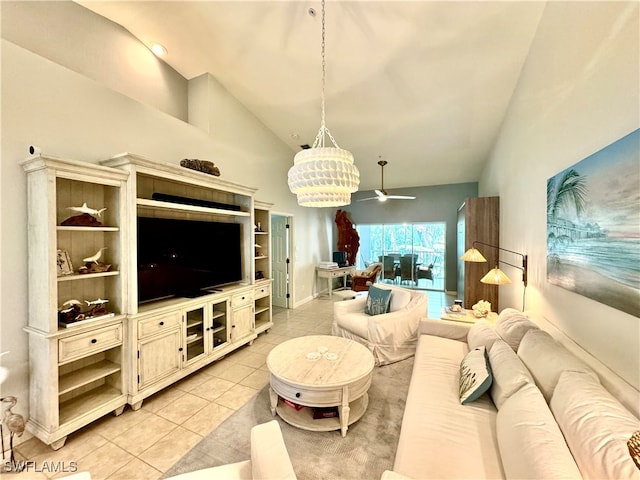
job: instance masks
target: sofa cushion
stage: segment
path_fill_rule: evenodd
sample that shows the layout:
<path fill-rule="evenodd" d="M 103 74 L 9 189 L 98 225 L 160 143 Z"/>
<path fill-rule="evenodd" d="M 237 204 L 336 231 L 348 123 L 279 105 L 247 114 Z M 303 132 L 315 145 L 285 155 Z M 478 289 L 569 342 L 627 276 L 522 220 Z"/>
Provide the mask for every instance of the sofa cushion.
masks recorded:
<path fill-rule="evenodd" d="M 566 444 L 561 431 L 538 388 L 533 383 L 523 387 L 506 400 L 497 414 L 496 429 L 499 448 L 506 478 L 529 479 L 574 479 L 581 478 L 580 472 Z"/>
<path fill-rule="evenodd" d="M 609 478 L 640 479 L 640 471 L 629 454 L 626 442 L 636 430 L 640 429 L 640 420 L 636 418 L 627 410 L 588 373 L 566 371 L 561 374 L 551 400 L 550 407 L 561 429 L 579 468 L 585 478 Z"/>
<path fill-rule="evenodd" d="M 507 399 L 522 387 L 527 384 L 535 384 L 535 383 L 530 373 L 517 355 L 507 343 L 500 339 L 493 343 L 493 345 L 489 351 L 489 362 L 491 366 L 493 380 L 490 389 L 490 395 L 494 403 L 499 410 Z"/>
<path fill-rule="evenodd" d="M 491 324 L 485 319 L 480 319 L 470 327 L 467 337 L 467 342 L 470 349 L 473 349 L 480 346 L 485 346 L 487 350 L 490 350 L 494 342 L 500 338 Z"/>
<path fill-rule="evenodd" d="M 388 289 L 380 288 L 372 285 L 369 289 L 364 312 L 369 315 L 376 315 L 383 314 L 388 312 L 392 292 Z"/>
<path fill-rule="evenodd" d="M 402 423 L 402 427 L 394 464 L 394 471 L 414 479 L 491 478 L 504 478 L 495 435 L 495 424 L 496 408 L 486 395 L 468 405 L 460 405 L 458 387 L 458 374 L 460 363 L 468 351 L 466 342 L 430 335 L 420 335 Z"/>
<path fill-rule="evenodd" d="M 565 348 L 546 332 L 538 329 L 532 329 L 525 334 L 518 349 L 518 355 L 530 372 L 545 398 L 549 403 L 561 373 L 566 370 L 584 372 L 593 376 L 593 378 L 599 381 L 596 373 L 586 364 L 580 360 Z"/>
<path fill-rule="evenodd" d="M 492 376 L 486 349 L 483 345 L 472 350 L 465 356 L 460 365 L 459 382 L 460 403 L 465 404 L 473 402 L 489 389 L 492 381 Z"/>
<path fill-rule="evenodd" d="M 496 322 L 495 328 L 498 335 L 515 351 L 517 350 L 522 339 L 529 330 L 539 328 L 525 316 L 522 312 L 512 308 L 507 308 L 500 313 Z"/>

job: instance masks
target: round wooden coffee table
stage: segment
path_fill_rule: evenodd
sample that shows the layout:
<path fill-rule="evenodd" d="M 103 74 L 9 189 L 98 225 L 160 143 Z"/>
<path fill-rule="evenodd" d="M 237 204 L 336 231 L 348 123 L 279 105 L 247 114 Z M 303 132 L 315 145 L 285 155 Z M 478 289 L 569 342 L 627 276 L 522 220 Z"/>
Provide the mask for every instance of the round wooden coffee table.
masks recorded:
<path fill-rule="evenodd" d="M 368 397 L 367 392 L 371 383 L 374 361 L 372 353 L 364 346 L 354 341 L 340 337 L 319 335 L 294 338 L 274 347 L 267 357 L 267 364 L 270 374 L 270 393 L 271 411 L 273 415 L 277 414 L 288 423 L 299 428 L 316 431 L 328 431 L 340 429 L 344 438 L 349 425 L 360 419 L 364 414 L 368 405 Z M 331 407 L 337 407 L 338 416 L 331 417 Z M 322 418 L 314 419 L 314 412 Z"/>

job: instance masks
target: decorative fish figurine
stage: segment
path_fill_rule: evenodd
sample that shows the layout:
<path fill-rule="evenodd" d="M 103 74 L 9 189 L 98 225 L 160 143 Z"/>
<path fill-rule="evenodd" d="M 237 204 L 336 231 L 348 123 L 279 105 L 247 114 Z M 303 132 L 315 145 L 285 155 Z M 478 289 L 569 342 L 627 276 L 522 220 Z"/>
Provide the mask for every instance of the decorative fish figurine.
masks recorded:
<path fill-rule="evenodd" d="M 85 299 L 85 303 L 89 306 L 96 305 L 102 305 L 109 302 L 109 300 L 103 300 L 105 299 L 98 298 L 97 300 L 91 301 L 86 301 Z"/>
<path fill-rule="evenodd" d="M 92 262 L 97 264 L 99 259 L 101 258 L 103 250 L 107 248 L 108 247 L 101 247 L 97 252 L 97 253 L 89 257 L 83 258 L 82 262 L 88 263 L 92 263 Z"/>
<path fill-rule="evenodd" d="M 89 214 L 94 216 L 101 217 L 102 213 L 102 212 L 106 210 L 106 208 L 99 209 L 99 210 L 88 207 L 86 201 L 82 206 L 78 207 L 68 207 L 68 209 L 76 212 Z"/>

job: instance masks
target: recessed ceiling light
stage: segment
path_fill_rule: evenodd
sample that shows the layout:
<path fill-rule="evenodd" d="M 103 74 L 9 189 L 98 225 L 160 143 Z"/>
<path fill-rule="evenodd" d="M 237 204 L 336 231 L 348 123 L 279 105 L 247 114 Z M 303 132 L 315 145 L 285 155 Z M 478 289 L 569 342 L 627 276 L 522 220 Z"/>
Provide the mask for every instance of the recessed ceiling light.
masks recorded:
<path fill-rule="evenodd" d="M 153 43 L 150 48 L 153 53 L 157 56 L 160 57 L 165 56 L 168 52 L 166 48 L 162 45 L 157 43 Z"/>

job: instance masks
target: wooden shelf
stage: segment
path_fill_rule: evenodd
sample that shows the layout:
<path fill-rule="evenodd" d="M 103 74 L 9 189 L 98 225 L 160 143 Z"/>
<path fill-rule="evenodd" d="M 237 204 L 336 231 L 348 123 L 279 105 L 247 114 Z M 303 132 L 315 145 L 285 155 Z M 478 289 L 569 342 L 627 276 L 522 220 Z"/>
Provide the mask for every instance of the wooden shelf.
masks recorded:
<path fill-rule="evenodd" d="M 268 306 L 264 307 L 260 307 L 256 306 L 255 311 L 255 315 L 257 315 L 264 312 L 268 311 L 270 307 Z"/>
<path fill-rule="evenodd" d="M 64 375 L 59 378 L 58 394 L 62 395 L 82 386 L 90 383 L 94 381 L 108 376 L 121 370 L 121 366 L 108 360 L 104 360 Z"/>
<path fill-rule="evenodd" d="M 203 339 L 203 335 L 198 335 L 195 337 L 191 338 L 187 338 L 186 344 L 189 345 L 194 343 L 198 341 Z"/>
<path fill-rule="evenodd" d="M 254 259 L 257 260 L 269 258 L 267 257 L 269 256 L 263 255 L 259 256 L 255 256 Z"/>
<path fill-rule="evenodd" d="M 120 390 L 112 386 L 106 384 L 102 386 L 87 392 L 59 405 L 59 424 L 61 426 L 87 414 L 124 395 Z"/>
<path fill-rule="evenodd" d="M 200 320 L 193 320 L 187 322 L 187 329 L 191 328 L 195 326 L 202 325 L 204 321 Z"/>
<path fill-rule="evenodd" d="M 167 202 L 153 200 L 141 198 L 137 198 L 136 202 L 138 206 L 160 209 L 198 213 L 214 214 L 218 215 L 235 216 L 250 216 L 249 212 L 222 209 L 189 205 Z"/>
<path fill-rule="evenodd" d="M 88 274 L 75 274 L 63 276 L 58 276 L 57 279 L 58 282 L 84 280 L 95 278 L 114 276 L 119 275 L 119 271 L 116 270 L 112 271 L 98 273 Z"/>
<path fill-rule="evenodd" d="M 212 331 L 213 334 L 220 332 L 225 330 L 226 326 L 219 326 L 221 327 L 214 328 Z"/>
<path fill-rule="evenodd" d="M 268 235 L 268 232 L 264 231 L 254 231 L 254 234 L 259 235 Z"/>
<path fill-rule="evenodd" d="M 90 232 L 117 232 L 120 230 L 119 227 L 99 226 L 100 227 L 77 226 L 58 226 L 55 228 L 59 231 L 67 231 Z"/>
<path fill-rule="evenodd" d="M 224 317 L 226 315 L 226 311 L 221 312 L 219 311 L 214 311 L 212 317 L 213 321 L 214 320 L 218 318 Z"/>

